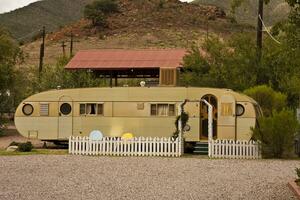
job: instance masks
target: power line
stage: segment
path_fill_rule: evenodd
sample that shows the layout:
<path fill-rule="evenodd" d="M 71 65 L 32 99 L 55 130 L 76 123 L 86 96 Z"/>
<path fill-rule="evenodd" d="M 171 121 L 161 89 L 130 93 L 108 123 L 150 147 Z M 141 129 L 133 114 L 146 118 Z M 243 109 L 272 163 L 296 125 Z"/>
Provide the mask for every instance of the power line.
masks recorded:
<path fill-rule="evenodd" d="M 276 38 L 274 38 L 267 28 L 265 24 L 260 15 L 259 14 L 259 18 L 261 21 L 263 26 L 268 34 L 276 43 L 281 44 L 280 40 L 279 42 Z"/>
<path fill-rule="evenodd" d="M 40 32 L 40 30 L 36 30 L 38 31 L 34 31 L 26 35 L 19 38 L 17 38 L 15 39 L 19 41 L 25 38 L 27 38 L 32 35 L 34 35 L 36 33 Z"/>

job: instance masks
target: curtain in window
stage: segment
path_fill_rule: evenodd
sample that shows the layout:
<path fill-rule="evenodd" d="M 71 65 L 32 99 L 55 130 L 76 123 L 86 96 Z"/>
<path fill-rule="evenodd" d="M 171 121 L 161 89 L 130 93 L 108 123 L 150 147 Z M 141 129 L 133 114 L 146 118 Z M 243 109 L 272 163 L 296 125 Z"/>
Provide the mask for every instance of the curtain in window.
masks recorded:
<path fill-rule="evenodd" d="M 87 104 L 87 106 L 86 110 L 87 114 L 91 115 L 95 115 L 96 113 L 96 104 Z"/>
<path fill-rule="evenodd" d="M 168 104 L 158 104 L 158 115 L 163 116 L 167 116 L 168 114 Z"/>

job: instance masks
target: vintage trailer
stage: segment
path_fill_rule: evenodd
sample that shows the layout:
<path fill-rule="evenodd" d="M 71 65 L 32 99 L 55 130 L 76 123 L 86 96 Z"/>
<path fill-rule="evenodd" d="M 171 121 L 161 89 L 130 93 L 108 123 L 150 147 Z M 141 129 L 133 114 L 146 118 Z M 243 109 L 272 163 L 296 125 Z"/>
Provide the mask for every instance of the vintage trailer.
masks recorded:
<path fill-rule="evenodd" d="M 35 138 L 46 141 L 66 141 L 69 136 L 88 136 L 91 131 L 95 130 L 99 130 L 106 136 L 119 137 L 128 132 L 132 133 L 136 136 L 146 136 L 156 137 L 171 136 L 175 129 L 174 123 L 178 112 L 178 106 L 186 99 L 190 100 L 185 106 L 185 110 L 190 116 L 188 123 L 192 129 L 185 133 L 186 141 L 194 142 L 199 141 L 206 141 L 208 136 L 208 112 L 207 107 L 200 99 L 205 99 L 214 106 L 213 113 L 213 132 L 214 138 L 223 139 L 228 139 L 249 140 L 251 136 L 250 128 L 255 126 L 257 117 L 260 115 L 260 108 L 254 100 L 242 94 L 226 89 L 203 88 L 159 87 L 121 87 L 119 88 L 94 88 L 76 89 L 54 90 L 40 93 L 32 96 L 23 101 L 16 110 L 15 117 L 15 123 L 18 130 L 23 136 L 30 138 Z"/>

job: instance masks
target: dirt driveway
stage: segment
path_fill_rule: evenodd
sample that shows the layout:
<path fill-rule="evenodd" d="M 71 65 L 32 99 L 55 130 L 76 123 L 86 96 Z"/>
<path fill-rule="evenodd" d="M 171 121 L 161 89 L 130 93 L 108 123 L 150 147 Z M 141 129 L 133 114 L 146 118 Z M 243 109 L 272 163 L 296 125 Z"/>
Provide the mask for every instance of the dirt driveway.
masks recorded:
<path fill-rule="evenodd" d="M 288 188 L 286 183 L 295 177 L 294 172 L 295 167 L 300 167 L 300 161 L 272 160 L 214 160 L 195 158 L 140 158 L 94 157 L 72 156 L 67 155 L 61 156 L 45 155 L 41 156 L 22 156 L 0 157 L 0 199 L 73 199 L 142 199 L 171 199 L 188 199 L 192 200 L 199 199 L 279 199 L 286 200 L 295 198 Z"/>
<path fill-rule="evenodd" d="M 5 131 L 5 135 L 0 137 L 0 150 L 6 149 L 9 145 L 10 143 L 14 141 L 17 142 L 24 142 L 31 141 L 35 148 L 41 147 L 43 146 L 43 142 L 39 140 L 34 140 L 32 139 L 30 140 L 20 135 L 16 129 L 16 127 L 14 126 L 8 126 L 6 130 Z"/>

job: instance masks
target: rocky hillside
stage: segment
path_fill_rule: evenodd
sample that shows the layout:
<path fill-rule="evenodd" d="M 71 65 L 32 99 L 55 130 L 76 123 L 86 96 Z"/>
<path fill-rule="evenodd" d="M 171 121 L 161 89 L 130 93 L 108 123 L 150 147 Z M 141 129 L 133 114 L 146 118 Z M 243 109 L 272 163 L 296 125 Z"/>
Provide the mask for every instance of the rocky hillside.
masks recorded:
<path fill-rule="evenodd" d="M 145 1 L 137 0 L 118 0 L 119 12 L 108 17 L 108 27 L 99 29 L 93 28 L 90 22 L 83 19 L 71 25 L 64 27 L 58 31 L 47 36 L 46 53 L 46 63 L 54 63 L 57 57 L 62 55 L 62 43 L 64 40 L 69 48 L 69 36 L 71 32 L 75 35 L 75 51 L 84 49 L 107 48 L 162 48 L 189 47 L 195 43 L 201 43 L 207 34 L 225 37 L 235 32 L 253 32 L 253 28 L 237 24 L 233 24 L 227 19 L 223 10 L 215 6 L 199 5 L 184 3 L 177 0 L 149 0 Z M 37 64 L 39 51 L 40 40 L 27 44 L 22 48 L 29 55 L 28 63 L 33 64 Z"/>
<path fill-rule="evenodd" d="M 28 6 L 16 10 L 9 13 L 1 14 L 0 17 L 0 26 L 4 26 L 11 32 L 14 37 L 20 41 L 26 41 L 30 40 L 38 34 L 38 30 L 42 28 L 42 26 L 46 26 L 48 32 L 54 31 L 61 27 L 66 25 L 77 21 L 83 16 L 82 11 L 85 5 L 93 1 L 94 0 L 44 0 L 33 3 Z"/>

